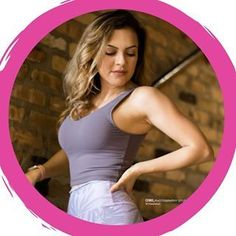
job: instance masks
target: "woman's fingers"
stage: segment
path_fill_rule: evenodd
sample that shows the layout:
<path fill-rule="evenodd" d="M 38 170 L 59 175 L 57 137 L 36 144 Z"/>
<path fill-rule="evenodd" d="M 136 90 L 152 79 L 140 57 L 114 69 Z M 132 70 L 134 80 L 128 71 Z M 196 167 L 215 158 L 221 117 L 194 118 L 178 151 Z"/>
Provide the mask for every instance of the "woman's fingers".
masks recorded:
<path fill-rule="evenodd" d="M 28 171 L 25 175 L 30 183 L 33 185 L 35 185 L 38 180 L 39 182 L 40 177 L 40 173 L 38 169 L 36 169 L 34 170 Z"/>
<path fill-rule="evenodd" d="M 120 188 L 121 190 L 121 186 L 118 182 L 113 185 L 112 186 L 110 189 L 111 192 L 114 192 L 119 190 Z"/>

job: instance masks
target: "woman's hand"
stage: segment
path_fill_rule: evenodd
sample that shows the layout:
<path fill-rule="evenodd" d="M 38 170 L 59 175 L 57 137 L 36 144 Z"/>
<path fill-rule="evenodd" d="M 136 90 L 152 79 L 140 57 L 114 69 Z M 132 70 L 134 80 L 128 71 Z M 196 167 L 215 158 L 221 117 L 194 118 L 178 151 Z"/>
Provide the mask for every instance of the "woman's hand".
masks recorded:
<path fill-rule="evenodd" d="M 39 170 L 40 169 L 36 169 L 28 171 L 25 175 L 30 183 L 33 185 L 34 185 L 40 180 L 41 174 Z"/>
<path fill-rule="evenodd" d="M 133 187 L 137 178 L 139 177 L 138 165 L 137 164 L 139 163 L 137 163 L 126 170 L 120 178 L 110 189 L 111 192 L 114 192 L 120 189 L 124 189 L 131 198 L 135 201 L 134 197 L 132 193 Z"/>

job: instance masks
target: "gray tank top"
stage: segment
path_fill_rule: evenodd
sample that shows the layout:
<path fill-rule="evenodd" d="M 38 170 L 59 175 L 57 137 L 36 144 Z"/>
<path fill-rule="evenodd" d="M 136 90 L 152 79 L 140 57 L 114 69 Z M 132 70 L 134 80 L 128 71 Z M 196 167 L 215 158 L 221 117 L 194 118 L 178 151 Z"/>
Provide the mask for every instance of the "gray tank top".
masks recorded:
<path fill-rule="evenodd" d="M 58 139 L 61 146 L 67 155 L 68 157 L 70 169 L 70 185 L 72 186 L 81 184 L 93 180 L 106 180 L 117 181 L 127 168 L 128 169 L 133 163 L 133 161 L 140 145 L 146 134 L 130 134 L 117 128 L 112 118 L 112 112 L 115 107 L 135 89 L 131 87 L 131 89 L 124 91 L 115 98 L 100 108 L 80 119 L 76 121 L 72 120 L 68 115 L 60 126 L 58 133 Z"/>

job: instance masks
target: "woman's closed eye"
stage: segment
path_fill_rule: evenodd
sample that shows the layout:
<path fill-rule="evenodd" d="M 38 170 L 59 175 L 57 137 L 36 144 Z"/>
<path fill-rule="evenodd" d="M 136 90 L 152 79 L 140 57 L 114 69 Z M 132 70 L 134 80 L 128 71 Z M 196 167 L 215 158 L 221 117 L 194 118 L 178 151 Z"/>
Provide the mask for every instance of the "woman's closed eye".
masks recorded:
<path fill-rule="evenodd" d="M 105 54 L 109 56 L 113 56 L 116 55 L 117 52 L 110 51 L 106 51 L 106 53 Z M 126 55 L 131 57 L 136 56 L 136 53 L 130 52 L 126 52 Z"/>
<path fill-rule="evenodd" d="M 106 51 L 106 55 L 115 55 L 116 53 L 117 52 L 111 51 Z"/>
<path fill-rule="evenodd" d="M 132 57 L 136 56 L 136 53 L 127 53 L 128 56 Z"/>

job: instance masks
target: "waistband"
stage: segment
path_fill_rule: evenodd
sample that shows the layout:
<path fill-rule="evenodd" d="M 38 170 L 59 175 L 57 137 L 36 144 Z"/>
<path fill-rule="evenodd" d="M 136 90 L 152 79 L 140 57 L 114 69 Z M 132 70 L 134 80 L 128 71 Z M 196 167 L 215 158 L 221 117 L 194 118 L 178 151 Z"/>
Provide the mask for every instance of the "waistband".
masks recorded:
<path fill-rule="evenodd" d="M 116 182 L 109 180 L 92 180 L 81 184 L 72 186 L 69 192 L 70 193 L 75 190 L 79 189 L 85 186 L 85 185 L 98 183 L 102 183 L 102 182 L 106 183 L 110 183 L 114 184 Z"/>

